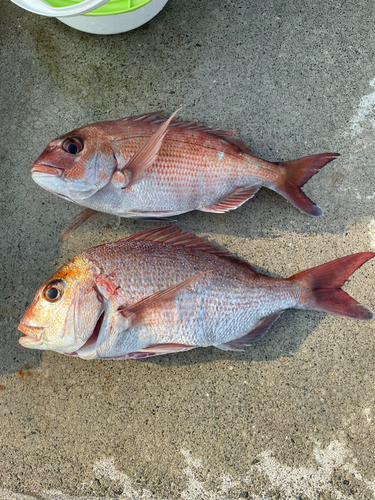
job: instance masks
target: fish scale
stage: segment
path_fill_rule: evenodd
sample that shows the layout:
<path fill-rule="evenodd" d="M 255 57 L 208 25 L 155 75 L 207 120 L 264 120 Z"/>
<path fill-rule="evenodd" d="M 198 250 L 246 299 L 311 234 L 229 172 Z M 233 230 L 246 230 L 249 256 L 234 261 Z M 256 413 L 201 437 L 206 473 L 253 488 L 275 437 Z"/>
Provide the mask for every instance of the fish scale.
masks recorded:
<path fill-rule="evenodd" d="M 186 144 L 176 140 L 173 136 L 166 136 L 152 170 L 148 175 L 133 187 L 135 195 L 142 199 L 142 210 L 152 212 L 166 210 L 178 211 L 203 207 L 215 203 L 237 187 L 249 184 L 249 171 L 248 164 L 244 157 L 239 156 L 237 149 L 233 146 L 226 148 L 225 161 L 219 160 L 218 155 L 224 149 L 221 142 L 215 149 L 189 143 L 189 150 L 186 152 Z M 135 140 L 122 140 L 120 147 L 124 154 L 125 159 L 130 159 L 135 150 Z M 142 138 L 141 147 L 145 144 L 150 136 Z M 200 201 L 197 207 L 197 197 Z M 183 132 L 188 135 L 189 131 Z"/>
<path fill-rule="evenodd" d="M 167 247 L 161 243 L 129 241 L 121 244 L 86 252 L 81 256 L 88 258 L 106 274 L 116 267 L 114 282 L 123 290 L 126 290 L 125 303 L 140 301 L 144 295 L 148 296 L 177 282 L 182 281 L 203 271 L 216 270 L 194 282 L 176 299 L 177 303 L 161 312 L 161 318 L 154 319 L 156 324 L 148 325 L 151 343 L 180 343 L 205 346 L 229 341 L 233 335 L 232 330 L 239 332 L 251 329 L 258 319 L 257 313 L 268 315 L 273 307 L 280 308 L 280 304 L 273 300 L 273 306 L 266 304 L 259 284 L 267 285 L 267 278 L 258 281 L 256 288 L 252 287 L 250 279 L 253 275 L 250 270 L 243 268 L 234 272 L 235 264 L 214 255 L 205 254 L 197 256 L 196 251 L 182 247 Z M 185 315 L 181 318 L 174 314 L 175 308 L 185 311 L 190 320 L 187 324 Z M 138 327 L 127 330 L 127 339 L 138 336 Z M 127 276 L 130 268 L 137 279 L 129 281 Z M 291 305 L 290 298 L 286 296 L 282 299 L 284 305 Z M 140 295 L 138 284 L 139 281 L 146 284 Z M 125 273 L 118 267 L 121 261 L 127 272 Z M 132 349 L 138 350 L 142 346 L 133 344 Z M 259 311 L 261 301 L 263 310 Z M 198 311 L 205 311 L 197 316 Z"/>

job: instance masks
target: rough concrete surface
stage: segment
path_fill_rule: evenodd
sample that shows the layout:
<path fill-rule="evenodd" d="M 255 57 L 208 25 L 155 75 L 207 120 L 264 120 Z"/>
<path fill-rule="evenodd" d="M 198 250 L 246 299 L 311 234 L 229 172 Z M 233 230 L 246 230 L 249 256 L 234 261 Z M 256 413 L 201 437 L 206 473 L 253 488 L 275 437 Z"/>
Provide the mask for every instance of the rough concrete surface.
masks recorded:
<path fill-rule="evenodd" d="M 236 130 L 257 156 L 270 160 L 286 160 L 324 151 L 340 152 L 340 158 L 328 165 L 303 188 L 325 211 L 325 216 L 316 220 L 302 214 L 280 196 L 265 189 L 237 210 L 222 215 L 194 212 L 177 218 L 180 227 L 205 237 L 274 276 L 285 276 L 347 254 L 375 249 L 374 129 L 375 125 L 375 16 L 373 0 L 257 1 L 171 0 L 155 19 L 133 32 L 107 37 L 80 33 L 53 19 L 38 17 L 2 0 L 0 19 L 1 193 L 0 418 L 0 498 L 13 500 L 113 498 L 164 499 L 375 499 L 375 449 L 374 321 L 362 322 L 311 312 L 288 310 L 261 340 L 238 354 L 208 348 L 141 361 L 91 362 L 21 348 L 17 325 L 37 289 L 60 265 L 87 248 L 151 227 L 156 223 L 122 220 L 102 214 L 74 233 L 63 245 L 57 238 L 80 208 L 39 188 L 30 177 L 30 166 L 51 139 L 86 123 L 162 109 L 172 112 L 182 104 L 184 117 L 227 130 Z M 375 311 L 375 258 L 358 270 L 344 287 L 357 300 Z"/>

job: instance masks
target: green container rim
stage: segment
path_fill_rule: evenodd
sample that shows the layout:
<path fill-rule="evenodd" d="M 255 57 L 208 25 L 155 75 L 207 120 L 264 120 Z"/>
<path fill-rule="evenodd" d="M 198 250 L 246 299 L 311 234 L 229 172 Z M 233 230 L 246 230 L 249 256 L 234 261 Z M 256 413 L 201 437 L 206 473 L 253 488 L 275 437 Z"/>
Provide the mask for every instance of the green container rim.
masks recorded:
<path fill-rule="evenodd" d="M 87 16 L 100 16 L 113 15 L 125 13 L 134 11 L 144 6 L 153 0 L 109 0 L 109 2 L 95 10 L 84 15 Z M 49 4 L 54 7 L 65 7 L 75 5 L 81 3 L 73 0 L 44 0 Z"/>

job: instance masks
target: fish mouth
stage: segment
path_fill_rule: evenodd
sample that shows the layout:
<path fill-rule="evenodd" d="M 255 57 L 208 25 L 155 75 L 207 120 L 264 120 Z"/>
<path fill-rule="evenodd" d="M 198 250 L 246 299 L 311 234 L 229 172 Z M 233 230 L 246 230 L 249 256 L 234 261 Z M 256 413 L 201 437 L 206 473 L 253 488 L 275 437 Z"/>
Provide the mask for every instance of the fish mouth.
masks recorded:
<path fill-rule="evenodd" d="M 57 177 L 61 177 L 63 173 L 63 170 L 55 166 L 48 164 L 34 164 L 31 169 L 31 174 L 39 173 L 57 176 Z"/>
<path fill-rule="evenodd" d="M 18 329 L 30 340 L 35 341 L 39 341 L 40 339 L 43 328 L 42 327 L 38 327 L 27 325 L 21 323 L 18 325 Z M 20 338 L 24 339 L 24 336 Z"/>
<path fill-rule="evenodd" d="M 26 336 L 18 338 L 19 343 L 23 346 L 29 348 L 41 348 L 40 346 L 42 342 L 41 337 L 43 331 L 43 327 L 38 327 L 27 325 L 20 323 L 17 328 Z"/>

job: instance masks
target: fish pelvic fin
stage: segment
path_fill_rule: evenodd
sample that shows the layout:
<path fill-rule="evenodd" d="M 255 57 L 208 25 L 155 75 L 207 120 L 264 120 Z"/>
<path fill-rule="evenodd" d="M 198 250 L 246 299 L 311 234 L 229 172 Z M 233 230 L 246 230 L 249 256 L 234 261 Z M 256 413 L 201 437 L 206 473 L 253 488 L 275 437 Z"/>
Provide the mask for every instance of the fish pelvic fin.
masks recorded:
<path fill-rule="evenodd" d="M 70 235 L 73 232 L 82 225 L 90 218 L 94 215 L 98 213 L 97 211 L 90 208 L 86 208 L 74 217 L 70 224 L 68 225 L 62 233 L 59 238 L 59 242 L 64 242 Z"/>
<path fill-rule="evenodd" d="M 128 353 L 120 356 L 108 357 L 101 357 L 101 359 L 110 360 L 119 360 L 140 359 L 159 355 L 175 353 L 181 352 L 193 349 L 199 346 L 194 345 L 176 344 L 171 343 L 169 344 L 161 344 L 151 345 L 140 350 L 140 351 Z"/>
<path fill-rule="evenodd" d="M 316 267 L 303 271 L 292 276 L 287 279 L 299 283 L 301 295 L 300 302 L 296 307 L 301 309 L 316 310 L 340 316 L 357 319 L 368 320 L 373 318 L 373 313 L 349 296 L 341 287 L 354 272 L 357 269 L 367 261 L 375 256 L 374 252 L 363 252 L 340 258 Z"/>
<path fill-rule="evenodd" d="M 324 166 L 335 158 L 340 155 L 336 153 L 324 153 L 322 154 L 312 155 L 291 161 L 275 163 L 276 165 L 285 170 L 284 184 L 275 186 L 273 189 L 278 192 L 283 196 L 302 212 L 314 217 L 319 217 L 324 214 L 323 210 L 317 205 L 316 205 L 302 192 L 301 187 Z"/>

